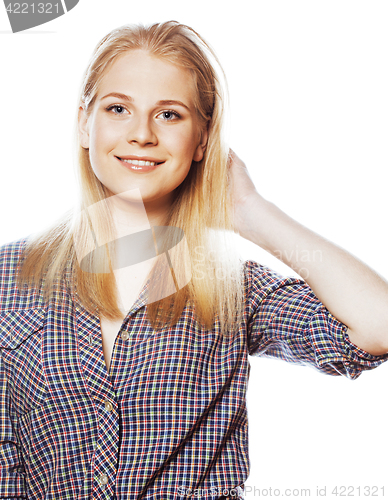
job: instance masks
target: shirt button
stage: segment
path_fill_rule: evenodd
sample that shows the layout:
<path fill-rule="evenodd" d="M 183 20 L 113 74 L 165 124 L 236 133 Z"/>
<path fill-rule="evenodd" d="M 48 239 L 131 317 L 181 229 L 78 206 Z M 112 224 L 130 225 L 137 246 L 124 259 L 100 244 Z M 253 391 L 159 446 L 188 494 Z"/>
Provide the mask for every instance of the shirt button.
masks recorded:
<path fill-rule="evenodd" d="M 105 400 L 105 409 L 109 412 L 111 412 L 113 410 L 113 406 L 111 402 L 109 400 Z"/>
<path fill-rule="evenodd" d="M 123 331 L 121 334 L 122 341 L 123 340 L 128 340 L 129 336 L 129 333 L 127 331 Z"/>
<path fill-rule="evenodd" d="M 98 478 L 98 482 L 102 485 L 106 485 L 108 482 L 108 476 L 105 474 L 101 474 Z"/>

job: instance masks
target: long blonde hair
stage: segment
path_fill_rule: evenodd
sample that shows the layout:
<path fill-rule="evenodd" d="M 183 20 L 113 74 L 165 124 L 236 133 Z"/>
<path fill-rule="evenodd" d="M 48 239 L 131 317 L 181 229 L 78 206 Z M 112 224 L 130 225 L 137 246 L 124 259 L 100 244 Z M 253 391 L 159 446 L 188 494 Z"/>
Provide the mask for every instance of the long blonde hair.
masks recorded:
<path fill-rule="evenodd" d="M 140 49 L 189 70 L 193 77 L 196 90 L 195 103 L 199 124 L 208 126 L 208 140 L 203 159 L 193 163 L 186 178 L 175 191 L 176 195 L 165 225 L 183 229 L 193 264 L 191 280 L 174 294 L 147 305 L 147 314 L 153 329 L 176 323 L 186 305 L 194 306 L 197 320 L 207 329 L 214 327 L 214 323 L 218 318 L 220 331 L 226 335 L 235 330 L 243 311 L 243 263 L 234 245 L 232 201 L 230 197 L 228 163 L 228 149 L 225 143 L 224 105 L 227 95 L 226 80 L 222 81 L 223 72 L 214 50 L 191 28 L 174 20 L 145 27 L 141 25 L 125 25 L 112 31 L 102 39 L 95 49 L 83 78 L 79 100 L 88 117 L 94 105 L 101 80 L 116 58 L 129 50 Z M 44 283 L 43 289 L 45 300 L 49 299 L 56 279 L 70 270 L 72 291 L 76 290 L 78 298 L 88 311 L 113 319 L 123 317 L 118 305 L 118 293 L 112 268 L 110 273 L 88 272 L 82 270 L 77 259 L 74 241 L 86 242 L 90 235 L 87 208 L 107 198 L 107 191 L 94 173 L 90 163 L 89 151 L 81 146 L 76 133 L 80 193 L 78 205 L 52 226 L 29 240 L 22 257 L 18 278 L 20 287 L 27 283 Z M 108 211 L 98 221 L 97 232 L 102 241 L 114 241 L 114 232 Z M 173 267 L 176 275 L 187 272 L 187 262 L 178 263 L 183 269 Z M 154 267 L 150 274 L 158 271 Z"/>

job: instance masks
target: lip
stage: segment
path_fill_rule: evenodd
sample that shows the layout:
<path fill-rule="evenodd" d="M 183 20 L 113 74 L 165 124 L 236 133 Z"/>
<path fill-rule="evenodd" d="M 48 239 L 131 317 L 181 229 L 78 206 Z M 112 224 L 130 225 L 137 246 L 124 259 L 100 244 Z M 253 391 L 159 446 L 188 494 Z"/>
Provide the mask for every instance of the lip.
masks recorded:
<path fill-rule="evenodd" d="M 158 163 L 162 163 L 163 162 L 159 159 L 152 157 L 131 156 L 122 156 L 120 157 L 116 156 L 116 158 L 127 160 L 149 161 L 152 162 Z"/>
<path fill-rule="evenodd" d="M 159 160 L 155 158 L 148 157 L 128 156 L 124 156 L 120 157 L 114 156 L 119 161 L 121 165 L 135 173 L 143 173 L 152 171 L 156 169 L 165 162 Z M 142 166 L 134 165 L 123 160 L 132 160 L 130 159 L 141 161 L 148 161 L 156 163 L 155 165 L 151 166 Z"/>

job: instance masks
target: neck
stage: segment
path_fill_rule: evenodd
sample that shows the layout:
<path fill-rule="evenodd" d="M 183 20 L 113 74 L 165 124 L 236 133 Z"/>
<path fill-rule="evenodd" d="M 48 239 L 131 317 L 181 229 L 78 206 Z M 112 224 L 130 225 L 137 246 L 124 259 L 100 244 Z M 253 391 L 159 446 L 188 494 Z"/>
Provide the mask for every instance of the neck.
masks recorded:
<path fill-rule="evenodd" d="M 167 199 L 159 199 L 151 201 L 143 202 L 138 188 L 119 195 L 112 196 L 106 199 L 113 218 L 117 233 L 117 237 L 128 235 L 148 229 L 153 226 L 163 226 L 167 221 L 169 209 L 171 205 L 171 196 Z"/>

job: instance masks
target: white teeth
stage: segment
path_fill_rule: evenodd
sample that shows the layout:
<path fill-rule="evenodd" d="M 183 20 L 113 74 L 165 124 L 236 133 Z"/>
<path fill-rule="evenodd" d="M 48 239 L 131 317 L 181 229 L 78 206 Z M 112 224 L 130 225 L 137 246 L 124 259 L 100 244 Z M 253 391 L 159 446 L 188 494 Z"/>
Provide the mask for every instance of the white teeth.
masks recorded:
<path fill-rule="evenodd" d="M 135 165 L 140 166 L 153 166 L 157 163 L 148 161 L 130 160 L 122 159 L 122 161 Z"/>

